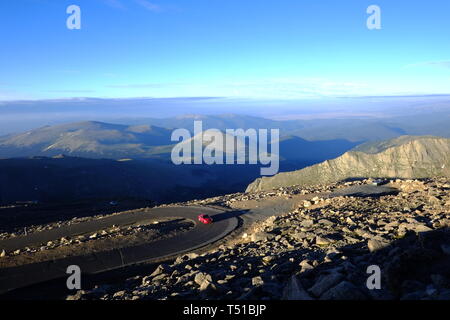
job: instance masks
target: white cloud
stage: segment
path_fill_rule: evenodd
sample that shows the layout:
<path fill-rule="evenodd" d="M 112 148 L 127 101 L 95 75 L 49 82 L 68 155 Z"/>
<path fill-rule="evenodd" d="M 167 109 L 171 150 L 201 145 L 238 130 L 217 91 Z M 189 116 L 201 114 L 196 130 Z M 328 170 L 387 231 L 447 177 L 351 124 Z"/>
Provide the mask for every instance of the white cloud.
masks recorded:
<path fill-rule="evenodd" d="M 159 12 L 163 11 L 162 7 L 160 5 L 150 2 L 146 0 L 135 0 L 135 2 L 143 7 L 148 10 L 154 12 Z"/>
<path fill-rule="evenodd" d="M 105 85 L 106 88 L 112 88 L 116 94 L 128 94 L 132 93 L 138 96 L 169 97 L 178 96 L 216 96 L 234 98 L 273 99 L 307 99 L 341 97 L 374 96 L 383 95 L 422 94 L 437 93 L 432 90 L 423 90 L 416 92 L 414 88 L 406 87 L 410 90 L 405 90 L 405 86 L 395 84 L 386 82 L 381 83 L 376 81 L 372 83 L 354 81 L 330 79 L 317 77 L 280 77 L 278 78 L 266 78 L 243 80 L 237 80 L 201 82 L 146 83 L 114 84 Z"/>
<path fill-rule="evenodd" d="M 158 88 L 173 87 L 178 85 L 179 84 L 171 83 L 142 83 L 140 84 L 121 84 L 107 85 L 106 87 L 110 88 L 127 89 L 137 89 L 154 88 Z"/>
<path fill-rule="evenodd" d="M 79 90 L 76 89 L 72 90 L 49 90 L 46 92 L 53 93 L 93 93 L 97 91 L 93 90 L 85 90 L 81 89 Z"/>

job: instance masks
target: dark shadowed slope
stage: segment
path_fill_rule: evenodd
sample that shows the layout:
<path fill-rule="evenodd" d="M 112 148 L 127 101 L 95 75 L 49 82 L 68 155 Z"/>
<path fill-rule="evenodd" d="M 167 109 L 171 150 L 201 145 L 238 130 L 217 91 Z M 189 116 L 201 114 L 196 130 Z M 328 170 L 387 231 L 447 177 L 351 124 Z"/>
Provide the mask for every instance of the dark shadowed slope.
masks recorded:
<path fill-rule="evenodd" d="M 54 202 L 103 199 L 104 200 L 135 198 L 160 202 L 173 202 L 208 197 L 245 190 L 246 185 L 259 176 L 259 166 L 218 166 L 196 165 L 176 166 L 170 162 L 157 160 L 140 160 L 120 161 L 109 159 L 93 159 L 69 157 L 58 157 L 56 158 L 16 158 L 0 160 L 0 204 L 7 204 L 22 201 Z"/>

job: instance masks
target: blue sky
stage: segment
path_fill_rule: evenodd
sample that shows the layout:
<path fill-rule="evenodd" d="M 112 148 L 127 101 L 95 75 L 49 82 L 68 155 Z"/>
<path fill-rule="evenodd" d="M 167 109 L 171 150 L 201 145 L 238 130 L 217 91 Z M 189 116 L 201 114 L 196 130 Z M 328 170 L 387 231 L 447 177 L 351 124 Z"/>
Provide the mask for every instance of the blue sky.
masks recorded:
<path fill-rule="evenodd" d="M 9 0 L 0 2 L 0 100 L 35 99 L 50 99 L 78 97 L 124 98 L 129 97 L 192 97 L 207 96 L 267 99 L 304 99 L 343 96 L 429 94 L 450 94 L 450 2 L 446 0 L 413 1 L 347 0 L 72 0 Z M 71 3 L 81 7 L 81 30 L 67 30 L 66 25 L 66 9 Z M 373 4 L 379 5 L 382 11 L 382 30 L 367 30 L 367 7 Z"/>

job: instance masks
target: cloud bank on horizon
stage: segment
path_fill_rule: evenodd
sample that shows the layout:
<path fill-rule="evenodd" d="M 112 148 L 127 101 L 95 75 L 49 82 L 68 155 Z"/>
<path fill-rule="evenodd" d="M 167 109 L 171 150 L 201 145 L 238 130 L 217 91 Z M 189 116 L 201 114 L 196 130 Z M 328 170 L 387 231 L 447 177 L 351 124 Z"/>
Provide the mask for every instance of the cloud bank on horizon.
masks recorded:
<path fill-rule="evenodd" d="M 369 30 L 366 25 L 368 17 L 366 10 L 372 3 L 356 0 L 350 0 L 342 3 L 332 0 L 310 1 L 242 0 L 200 0 L 189 2 L 178 0 L 103 0 L 49 1 L 22 0 L 0 4 L 0 35 L 4 50 L 0 50 L 0 100 L 55 99 L 86 96 L 104 98 L 155 97 L 159 98 L 212 96 L 245 99 L 309 99 L 353 96 L 450 94 L 450 56 L 450 18 L 450 4 L 447 0 L 417 1 L 376 1 L 381 10 L 381 30 Z M 80 7 L 82 23 L 81 30 L 69 30 L 66 26 L 66 9 L 73 2 Z"/>

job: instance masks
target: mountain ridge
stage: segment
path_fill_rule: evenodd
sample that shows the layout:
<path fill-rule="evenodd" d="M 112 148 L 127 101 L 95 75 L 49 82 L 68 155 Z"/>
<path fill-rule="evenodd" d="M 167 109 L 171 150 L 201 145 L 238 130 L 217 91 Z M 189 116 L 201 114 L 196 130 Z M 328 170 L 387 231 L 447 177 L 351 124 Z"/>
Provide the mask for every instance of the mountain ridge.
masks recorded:
<path fill-rule="evenodd" d="M 170 144 L 171 130 L 149 125 L 135 125 L 129 126 L 118 124 L 113 124 L 95 121 L 85 121 L 52 126 L 46 126 L 15 135 L 11 135 L 0 137 L 0 154 L 2 158 L 20 157 L 27 156 L 53 156 L 62 153 L 74 156 L 88 157 L 93 158 L 117 158 L 135 156 L 144 156 L 152 150 L 147 146 L 155 147 Z"/>
<path fill-rule="evenodd" d="M 351 178 L 423 178 L 443 176 L 450 177 L 450 139 L 438 137 L 418 137 L 404 136 L 393 140 L 389 140 L 383 143 L 391 146 L 377 153 L 366 153 L 357 148 L 347 152 L 341 156 L 297 171 L 280 173 L 272 177 L 259 178 L 247 187 L 246 192 L 264 191 L 281 187 L 297 185 L 311 185 L 332 183 Z"/>
<path fill-rule="evenodd" d="M 171 141 L 172 129 L 161 127 L 151 124 L 114 124 L 96 121 L 84 121 L 50 126 L 46 126 L 21 133 L 0 137 L 0 158 L 28 157 L 33 156 L 46 156 L 50 157 L 60 154 L 65 154 L 71 156 L 99 159 L 119 159 L 123 158 L 146 159 L 156 158 L 166 160 L 170 160 L 172 148 L 180 141 Z M 359 143 L 341 139 L 318 141 L 312 141 L 291 135 L 281 136 L 280 143 L 280 153 L 286 170 L 293 170 L 338 156 L 349 150 Z M 234 115 L 230 115 L 204 126 L 202 134 L 194 135 L 191 130 L 191 139 L 182 142 L 188 144 L 203 137 L 208 130 L 213 129 L 219 130 L 224 136 L 226 129 L 252 129 L 250 125 L 257 124 L 251 120 L 248 124 L 245 119 L 256 119 L 257 123 L 260 119 L 252 117 L 242 117 Z M 187 129 L 194 124 L 193 119 L 189 119 L 185 124 Z M 233 119 L 233 122 L 219 123 L 224 119 Z M 211 142 L 207 139 L 202 143 L 204 147 Z M 218 124 L 218 128 L 210 128 L 213 123 Z M 241 146 L 235 150 L 246 148 Z"/>

